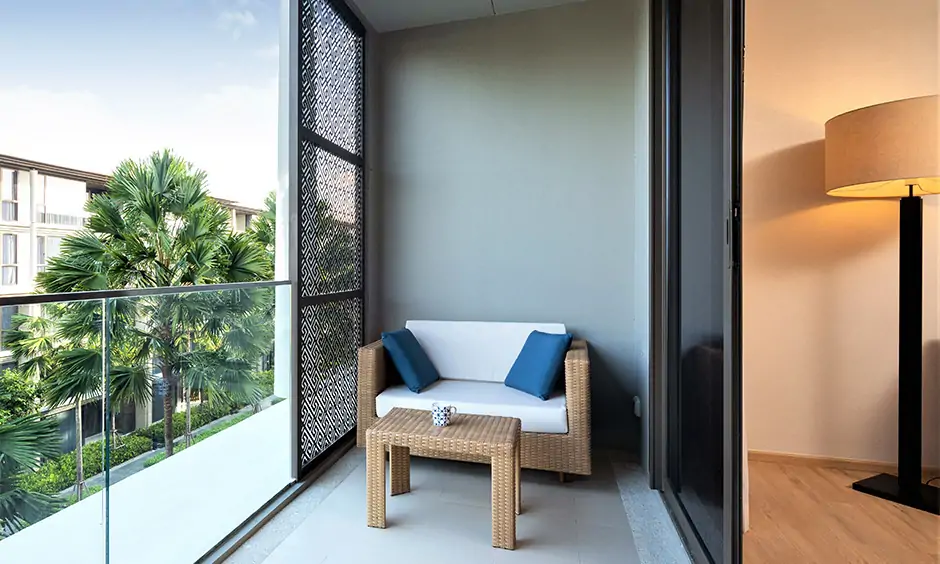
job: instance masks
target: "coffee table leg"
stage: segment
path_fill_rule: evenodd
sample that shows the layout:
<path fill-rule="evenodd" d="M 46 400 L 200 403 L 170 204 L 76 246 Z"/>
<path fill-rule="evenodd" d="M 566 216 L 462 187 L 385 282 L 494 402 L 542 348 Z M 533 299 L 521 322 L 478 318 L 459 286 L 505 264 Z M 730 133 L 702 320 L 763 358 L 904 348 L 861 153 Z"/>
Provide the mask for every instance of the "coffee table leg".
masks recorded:
<path fill-rule="evenodd" d="M 366 461 L 367 467 L 366 485 L 367 491 L 367 523 L 368 527 L 386 528 L 386 503 L 385 494 L 386 490 L 385 477 L 385 458 L 384 445 L 379 441 L 367 435 Z"/>
<path fill-rule="evenodd" d="M 389 446 L 391 482 L 391 495 L 393 496 L 410 492 L 410 451 L 407 447 Z"/>
<path fill-rule="evenodd" d="M 516 502 L 515 498 L 516 486 L 515 452 L 510 452 L 503 455 L 493 457 L 491 464 L 492 472 L 492 545 L 497 548 L 514 550 L 516 541 Z"/>
<path fill-rule="evenodd" d="M 521 448 L 520 443 L 518 440 L 515 452 L 515 458 L 514 462 L 515 470 L 515 511 L 516 515 L 520 515 L 522 511 L 521 498 Z"/>

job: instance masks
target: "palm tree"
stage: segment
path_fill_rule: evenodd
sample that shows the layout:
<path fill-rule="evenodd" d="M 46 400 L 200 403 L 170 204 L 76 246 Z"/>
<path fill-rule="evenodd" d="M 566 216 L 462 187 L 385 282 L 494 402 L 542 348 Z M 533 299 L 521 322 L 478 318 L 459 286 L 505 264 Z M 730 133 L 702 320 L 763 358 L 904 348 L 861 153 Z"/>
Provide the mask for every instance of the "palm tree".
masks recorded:
<path fill-rule="evenodd" d="M 276 203 L 275 194 L 272 190 L 266 197 L 264 203 L 264 208 L 259 215 L 252 220 L 247 231 L 252 236 L 262 245 L 268 254 L 272 269 L 274 260 L 276 233 Z"/>
<path fill-rule="evenodd" d="M 32 415 L 0 423 L 0 538 L 11 535 L 53 513 L 61 507 L 61 500 L 49 495 L 26 491 L 20 488 L 18 483 L 21 476 L 27 473 L 36 471 L 42 459 L 58 455 L 58 429 L 54 419 L 40 419 L 38 415 Z"/>
<path fill-rule="evenodd" d="M 62 341 L 57 336 L 57 318 L 62 317 L 64 306 L 56 304 L 42 307 L 44 315 L 35 317 L 19 314 L 13 316 L 12 329 L 4 333 L 3 337 L 5 346 L 9 349 L 20 370 L 24 376 L 40 383 L 44 399 L 51 407 L 58 407 L 65 404 L 73 405 L 75 421 L 76 453 L 76 495 L 79 500 L 82 498 L 84 482 L 82 452 L 83 440 L 82 399 L 91 395 L 100 387 L 100 377 L 97 382 L 84 379 L 67 386 L 55 385 L 50 398 L 49 387 L 52 382 L 51 375 L 60 372 L 62 362 L 64 358 Z"/>
<path fill-rule="evenodd" d="M 260 280 L 268 276 L 270 271 L 263 247 L 250 235 L 232 233 L 227 224 L 228 214 L 206 193 L 206 175 L 169 151 L 162 151 L 142 161 L 126 160 L 118 166 L 108 184 L 108 191 L 89 200 L 85 208 L 91 215 L 84 230 L 63 239 L 61 255 L 50 260 L 46 270 L 36 277 L 42 291 L 53 292 L 190 285 Z M 187 308 L 189 301 L 182 294 L 119 300 L 130 323 L 118 334 L 113 336 L 113 349 L 124 347 L 126 360 L 130 360 L 127 373 L 134 376 L 133 389 L 144 390 L 150 374 L 138 368 L 144 358 L 152 357 L 159 368 L 164 385 L 164 439 L 167 457 L 173 454 L 173 435 L 172 418 L 189 346 L 189 335 L 200 330 Z M 91 354 L 82 354 L 82 362 L 72 358 L 73 366 L 91 367 Z M 77 379 L 81 371 L 76 369 L 70 376 Z"/>

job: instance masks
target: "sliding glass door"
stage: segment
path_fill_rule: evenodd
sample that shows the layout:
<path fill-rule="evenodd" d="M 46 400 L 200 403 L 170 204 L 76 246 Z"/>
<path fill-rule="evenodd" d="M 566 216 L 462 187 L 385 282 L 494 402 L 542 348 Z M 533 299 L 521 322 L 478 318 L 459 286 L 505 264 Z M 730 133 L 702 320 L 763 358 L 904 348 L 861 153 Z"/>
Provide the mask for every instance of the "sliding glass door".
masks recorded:
<path fill-rule="evenodd" d="M 661 387 L 663 416 L 660 446 L 662 489 L 696 562 L 740 563 L 741 508 L 740 499 L 741 448 L 740 351 L 740 137 L 742 82 L 742 0 L 668 0 L 660 13 L 661 57 L 664 67 L 660 88 L 662 108 L 660 126 L 663 180 L 664 255 L 663 366 Z"/>

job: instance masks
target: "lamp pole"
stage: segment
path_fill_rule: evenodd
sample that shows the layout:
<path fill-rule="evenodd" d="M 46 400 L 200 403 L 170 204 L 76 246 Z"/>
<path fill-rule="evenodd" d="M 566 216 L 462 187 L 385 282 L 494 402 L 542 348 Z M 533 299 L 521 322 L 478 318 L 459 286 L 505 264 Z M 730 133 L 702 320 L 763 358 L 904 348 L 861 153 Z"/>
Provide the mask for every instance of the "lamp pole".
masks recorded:
<path fill-rule="evenodd" d="M 899 306 L 899 350 L 898 479 L 902 495 L 916 496 L 922 479 L 922 367 L 923 287 L 923 199 L 914 195 L 914 187 L 909 185 L 909 195 L 900 200 Z"/>
<path fill-rule="evenodd" d="M 923 198 L 914 194 L 915 185 L 908 185 L 908 195 L 900 199 L 899 297 L 899 325 L 898 368 L 899 372 L 898 403 L 898 476 L 880 474 L 854 483 L 852 488 L 862 492 L 940 515 L 940 489 L 922 483 L 922 442 L 923 380 L 922 376 L 923 308 Z"/>

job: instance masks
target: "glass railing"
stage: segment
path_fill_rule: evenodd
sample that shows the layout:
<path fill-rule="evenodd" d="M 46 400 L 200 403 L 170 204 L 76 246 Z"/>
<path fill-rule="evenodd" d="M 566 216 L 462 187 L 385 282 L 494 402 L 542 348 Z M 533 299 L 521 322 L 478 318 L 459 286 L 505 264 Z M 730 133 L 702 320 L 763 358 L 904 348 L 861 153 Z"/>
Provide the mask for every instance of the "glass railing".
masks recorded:
<path fill-rule="evenodd" d="M 17 311 L 2 338 L 14 361 L 0 382 L 9 392 L 0 396 L 0 562 L 192 562 L 198 560 L 292 480 L 289 402 L 283 401 L 290 387 L 290 367 L 274 370 L 275 301 L 290 299 L 287 283 L 272 282 L 88 293 L 0 297 L 0 305 Z M 171 543 L 164 534 L 168 527 L 174 531 Z"/>
<path fill-rule="evenodd" d="M 89 561 L 101 562 L 105 554 L 103 542 L 105 526 L 100 480 L 92 480 L 101 474 L 107 445 L 101 439 L 103 422 L 101 400 L 103 365 L 87 366 L 83 376 L 87 391 L 83 393 L 68 381 L 76 374 L 65 366 L 65 340 L 58 333 L 70 330 L 66 321 L 80 312 L 89 318 L 101 320 L 102 299 L 50 303 L 6 305 L 3 312 L 9 314 L 3 332 L 4 348 L 12 354 L 1 376 L 4 391 L 0 416 L 0 496 L 11 501 L 0 506 L 0 562 L 23 562 L 54 561 L 55 539 L 68 538 L 76 542 L 72 549 Z M 75 343 L 91 344 L 101 340 L 101 322 L 87 328 Z"/>

